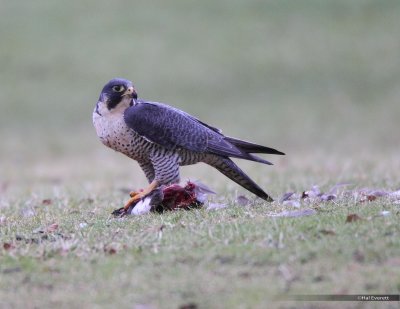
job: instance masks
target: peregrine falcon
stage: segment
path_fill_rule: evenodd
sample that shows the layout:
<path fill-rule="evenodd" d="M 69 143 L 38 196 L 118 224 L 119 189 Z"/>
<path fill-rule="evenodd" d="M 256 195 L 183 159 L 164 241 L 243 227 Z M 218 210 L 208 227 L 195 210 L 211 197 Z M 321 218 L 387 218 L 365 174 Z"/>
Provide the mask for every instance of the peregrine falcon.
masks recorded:
<path fill-rule="evenodd" d="M 213 167 L 235 182 L 264 200 L 270 202 L 274 200 L 265 192 L 236 165 L 230 158 L 239 158 L 271 165 L 271 163 L 253 154 L 256 153 L 285 155 L 278 150 L 223 135 L 220 130 L 205 123 L 183 111 L 165 104 L 139 99 L 136 91 L 131 81 L 119 78 L 115 78 L 108 82 L 103 88 L 93 112 L 93 122 L 98 136 L 103 144 L 137 161 L 144 172 L 150 185 L 145 189 L 131 193 L 131 197 L 124 207 L 128 208 L 132 204 L 161 186 L 180 182 L 179 167 L 203 162 Z"/>

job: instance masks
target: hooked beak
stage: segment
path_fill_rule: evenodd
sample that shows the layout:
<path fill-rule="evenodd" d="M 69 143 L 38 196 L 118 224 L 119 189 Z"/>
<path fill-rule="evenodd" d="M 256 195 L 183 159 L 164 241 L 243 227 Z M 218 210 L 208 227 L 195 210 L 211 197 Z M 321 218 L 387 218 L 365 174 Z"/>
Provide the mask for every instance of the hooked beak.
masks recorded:
<path fill-rule="evenodd" d="M 130 87 L 129 86 L 125 92 L 124 92 L 123 96 L 127 96 L 131 98 L 137 99 L 137 94 L 133 86 Z"/>

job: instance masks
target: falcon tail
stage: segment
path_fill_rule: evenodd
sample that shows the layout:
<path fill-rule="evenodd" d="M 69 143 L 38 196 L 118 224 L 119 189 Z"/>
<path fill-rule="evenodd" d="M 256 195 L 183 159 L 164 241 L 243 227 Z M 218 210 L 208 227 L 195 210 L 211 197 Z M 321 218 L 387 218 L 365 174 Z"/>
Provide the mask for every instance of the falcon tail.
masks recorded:
<path fill-rule="evenodd" d="M 230 137 L 225 137 L 225 140 L 232 144 L 238 148 L 246 153 L 256 153 L 271 154 L 280 155 L 284 155 L 286 154 L 275 149 L 260 145 L 245 141 L 237 139 Z"/>
<path fill-rule="evenodd" d="M 260 145 L 245 141 L 237 139 L 230 137 L 226 137 L 223 139 L 233 145 L 242 152 L 242 155 L 234 157 L 248 160 L 257 162 L 269 165 L 272 165 L 272 163 L 253 154 L 255 153 L 270 154 L 281 155 L 285 155 L 284 153 L 272 148 Z"/>
<path fill-rule="evenodd" d="M 219 157 L 214 160 L 207 162 L 209 164 L 226 176 L 244 188 L 253 193 L 264 200 L 269 202 L 273 202 L 273 198 L 272 198 L 266 193 L 251 179 L 231 160 L 228 158 Z"/>

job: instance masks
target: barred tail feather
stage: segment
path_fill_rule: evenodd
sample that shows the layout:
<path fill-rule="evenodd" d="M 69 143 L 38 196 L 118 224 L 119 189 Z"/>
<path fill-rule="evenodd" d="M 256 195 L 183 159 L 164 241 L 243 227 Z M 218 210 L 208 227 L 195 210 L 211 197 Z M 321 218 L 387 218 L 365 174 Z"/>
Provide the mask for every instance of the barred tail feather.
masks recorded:
<path fill-rule="evenodd" d="M 267 154 L 284 155 L 284 153 L 275 149 L 268 147 L 260 145 L 245 141 L 230 137 L 225 137 L 225 140 L 232 144 L 244 152 L 249 153 L 262 153 Z"/>
<path fill-rule="evenodd" d="M 274 200 L 266 193 L 251 179 L 234 163 L 231 159 L 223 157 L 214 157 L 215 159 L 207 163 L 214 167 L 223 174 L 241 186 L 266 201 L 271 202 Z"/>

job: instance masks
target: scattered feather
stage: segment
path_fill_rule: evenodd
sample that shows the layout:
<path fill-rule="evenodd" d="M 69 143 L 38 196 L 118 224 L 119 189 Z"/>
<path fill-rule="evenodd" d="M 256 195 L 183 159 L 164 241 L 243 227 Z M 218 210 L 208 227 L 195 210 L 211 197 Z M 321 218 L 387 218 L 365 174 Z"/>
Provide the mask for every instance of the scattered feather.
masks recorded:
<path fill-rule="evenodd" d="M 321 207 L 326 203 L 333 201 L 345 201 L 352 200 L 356 203 L 366 203 L 375 201 L 381 198 L 386 198 L 394 204 L 400 204 L 400 190 L 391 192 L 386 190 L 378 189 L 365 188 L 349 190 L 343 190 L 344 187 L 352 185 L 348 183 L 339 183 L 334 185 L 324 193 L 318 185 L 313 185 L 310 189 L 299 192 L 285 192 L 279 200 L 279 203 L 286 207 L 297 208 L 301 208 L 303 204 L 311 208 L 315 205 Z M 199 181 L 188 181 L 185 187 L 176 184 L 162 188 L 162 193 L 158 200 L 144 199 L 131 207 L 127 213 L 122 207 L 112 213 L 116 216 L 123 216 L 127 214 L 138 215 L 145 214 L 152 211 L 161 212 L 168 210 L 187 209 L 202 207 L 210 194 L 215 194 L 215 192 Z M 218 198 L 218 202 L 209 203 L 206 207 L 207 210 L 220 209 L 228 207 L 224 201 Z M 246 206 L 251 204 L 252 200 L 243 195 L 239 195 L 234 201 L 240 206 Z M 284 212 L 277 215 L 284 216 L 299 216 L 306 215 L 309 210 L 305 210 L 306 214 L 293 212 L 294 213 Z M 358 220 L 350 217 L 347 222 Z"/>
<path fill-rule="evenodd" d="M 241 206 L 246 206 L 251 204 L 251 202 L 247 197 L 243 195 L 238 195 L 236 199 L 236 203 Z"/>
<path fill-rule="evenodd" d="M 389 211 L 381 211 L 380 214 L 382 216 L 387 216 L 391 215 L 391 212 Z"/>
<path fill-rule="evenodd" d="M 307 191 L 303 191 L 302 196 L 303 199 L 310 198 L 315 198 L 321 195 L 322 194 L 318 186 L 317 185 L 313 185 L 311 189 Z"/>
<path fill-rule="evenodd" d="M 357 203 L 373 202 L 380 198 L 387 198 L 395 204 L 400 204 L 400 190 L 392 192 L 386 190 L 378 189 L 365 188 L 343 191 L 339 189 L 351 185 L 347 183 L 338 183 L 332 187 L 326 192 L 322 192 L 317 185 L 312 186 L 309 190 L 305 190 L 300 193 L 288 192 L 283 195 L 279 201 L 282 205 L 286 206 L 299 208 L 303 204 L 318 204 L 331 201 L 347 199 L 352 199 Z"/>
<path fill-rule="evenodd" d="M 217 193 L 211 189 L 207 186 L 198 180 L 192 181 L 188 180 L 187 183 L 187 184 L 191 183 L 194 185 L 194 189 L 193 189 L 196 199 L 199 203 L 204 203 L 206 202 L 209 195 L 214 195 Z"/>
<path fill-rule="evenodd" d="M 369 195 L 377 197 L 383 197 L 389 195 L 389 192 L 382 190 L 373 190 Z"/>
<path fill-rule="evenodd" d="M 88 223 L 84 222 L 83 222 L 79 224 L 79 228 L 82 229 L 87 227 L 88 225 Z"/>
<path fill-rule="evenodd" d="M 400 190 L 399 190 L 389 193 L 389 198 L 392 200 L 400 200 Z"/>
<path fill-rule="evenodd" d="M 281 202 L 279 203 L 282 203 L 290 199 L 295 193 L 296 192 L 288 192 L 284 194 L 279 201 Z"/>
<path fill-rule="evenodd" d="M 185 186 L 181 186 L 178 184 L 173 184 L 166 186 L 159 187 L 158 189 L 154 190 L 144 198 L 131 204 L 128 209 L 120 208 L 112 212 L 112 216 L 121 217 L 128 215 L 142 215 L 151 212 L 157 212 L 161 213 L 165 211 L 180 210 L 187 210 L 201 207 L 207 199 L 209 194 L 215 194 L 215 192 L 199 181 L 192 182 L 188 181 Z"/>
<path fill-rule="evenodd" d="M 296 208 L 300 208 L 301 204 L 299 200 L 287 200 L 282 203 L 284 206 L 288 206 Z"/>
<path fill-rule="evenodd" d="M 282 196 L 280 200 L 279 200 L 282 205 L 290 207 L 299 208 L 301 205 L 301 200 L 304 193 L 304 191 L 302 195 L 297 194 L 294 192 L 287 192 Z"/>
<path fill-rule="evenodd" d="M 150 212 L 151 210 L 151 203 L 152 197 L 149 196 L 144 199 L 139 201 L 131 211 L 130 214 L 133 215 L 142 215 Z"/>

